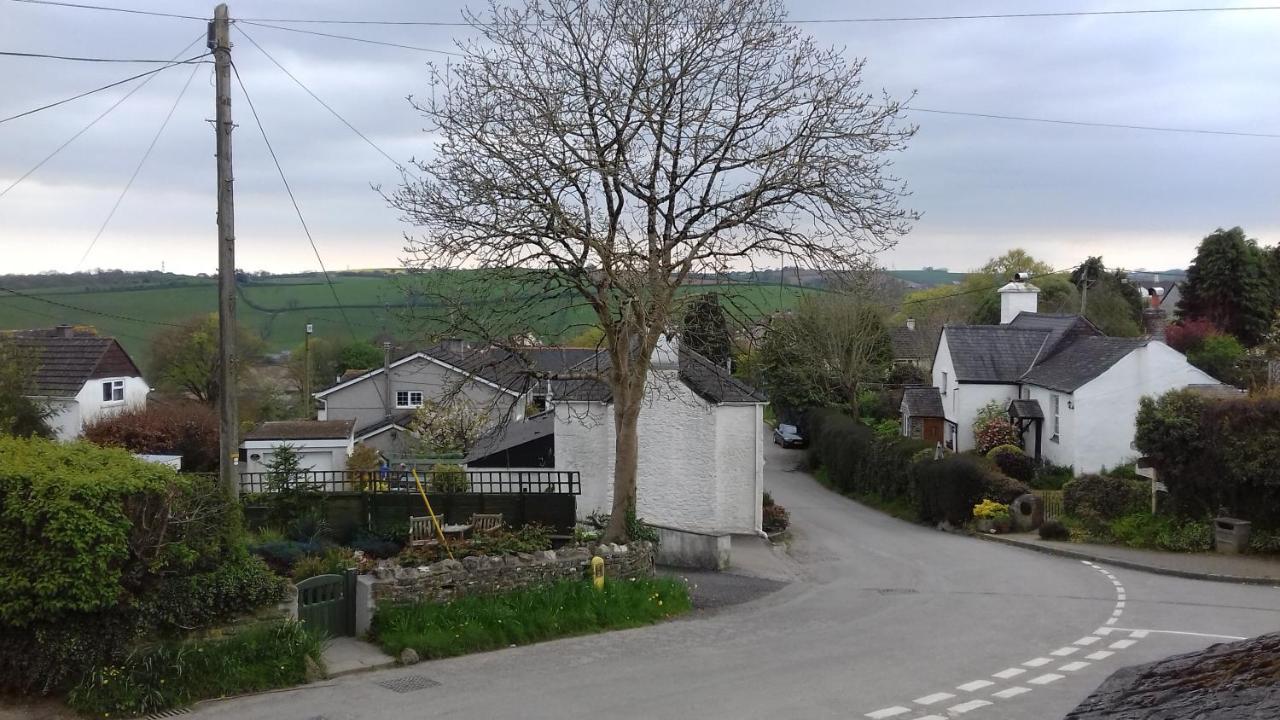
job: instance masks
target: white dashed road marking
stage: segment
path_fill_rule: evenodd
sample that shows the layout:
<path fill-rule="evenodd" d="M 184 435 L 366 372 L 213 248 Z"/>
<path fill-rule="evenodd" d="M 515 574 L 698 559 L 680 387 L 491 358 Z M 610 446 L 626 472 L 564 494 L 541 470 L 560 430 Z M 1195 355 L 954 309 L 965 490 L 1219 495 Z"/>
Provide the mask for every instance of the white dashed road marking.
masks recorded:
<path fill-rule="evenodd" d="M 1074 645 L 1087 646 L 1097 642 L 1101 640 L 1101 637 L 1090 635 L 1092 636 L 1087 636 L 1075 641 Z"/>
<path fill-rule="evenodd" d="M 971 692 L 988 687 L 994 684 L 993 682 L 986 680 L 977 680 L 957 686 L 957 689 L 967 692 Z"/>
<path fill-rule="evenodd" d="M 1034 668 L 1043 666 L 1052 662 L 1052 658 L 1041 657 L 1021 663 L 1025 666 Z"/>
<path fill-rule="evenodd" d="M 1097 651 L 1085 656 L 1087 659 L 1095 661 L 1103 660 L 1115 654 L 1111 651 L 1101 650 L 1103 651 Z"/>
<path fill-rule="evenodd" d="M 1064 678 L 1064 676 L 1059 674 L 1049 673 L 1031 679 L 1027 681 L 1029 684 L 1040 685 L 1046 685 L 1048 684 Z"/>
<path fill-rule="evenodd" d="M 1077 652 L 1080 648 L 1071 646 L 1066 646 L 1053 651 L 1049 654 L 1054 656 L 1063 657 Z"/>
<path fill-rule="evenodd" d="M 1030 692 L 1030 688 L 1015 686 L 994 693 L 993 696 L 1003 699 L 1008 699 L 1027 692 Z"/>
<path fill-rule="evenodd" d="M 1077 661 L 1068 663 L 1058 668 L 1059 671 L 1074 672 L 1089 666 L 1092 663 L 1081 661 Z"/>
<path fill-rule="evenodd" d="M 1025 668 L 1009 668 L 993 674 L 993 676 L 1002 679 L 1009 679 L 1026 672 Z"/>
<path fill-rule="evenodd" d="M 931 705 L 942 701 L 951 699 L 955 697 L 954 694 L 946 692 L 939 692 L 933 694 L 924 696 L 916 699 L 912 702 L 922 705 Z"/>
<path fill-rule="evenodd" d="M 880 720 L 908 713 L 911 712 L 909 708 L 899 706 L 895 706 L 868 713 L 866 713 L 866 717 L 876 720 Z"/>
<path fill-rule="evenodd" d="M 947 709 L 949 714 L 954 715 L 964 714 L 982 707 L 992 705 L 991 701 L 981 700 L 972 700 L 965 703 L 952 706 Z"/>
<path fill-rule="evenodd" d="M 1123 639 L 1115 642 L 1108 646 L 1111 647 L 1109 648 L 1118 650 L 1121 649 L 1125 649 L 1135 644 L 1137 641 L 1129 639 Z"/>

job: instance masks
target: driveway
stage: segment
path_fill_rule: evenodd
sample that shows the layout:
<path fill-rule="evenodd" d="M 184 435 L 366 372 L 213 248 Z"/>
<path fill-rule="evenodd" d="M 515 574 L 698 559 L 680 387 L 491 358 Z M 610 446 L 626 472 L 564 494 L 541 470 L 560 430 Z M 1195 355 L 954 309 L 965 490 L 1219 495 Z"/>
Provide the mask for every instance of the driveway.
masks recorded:
<path fill-rule="evenodd" d="M 794 467 L 802 452 L 769 448 L 765 487 L 792 512 L 797 581 L 755 600 L 654 627 L 565 640 L 348 677 L 295 690 L 201 705 L 196 717 L 297 719 L 504 718 L 889 718 L 938 720 L 951 717 L 1033 720 L 1061 717 L 1115 669 L 1234 638 L 1280 630 L 1280 589 L 1193 581 L 1092 565 L 944 533 L 898 521 L 827 491 Z M 407 677 L 417 689 L 401 693 L 379 684 Z"/>

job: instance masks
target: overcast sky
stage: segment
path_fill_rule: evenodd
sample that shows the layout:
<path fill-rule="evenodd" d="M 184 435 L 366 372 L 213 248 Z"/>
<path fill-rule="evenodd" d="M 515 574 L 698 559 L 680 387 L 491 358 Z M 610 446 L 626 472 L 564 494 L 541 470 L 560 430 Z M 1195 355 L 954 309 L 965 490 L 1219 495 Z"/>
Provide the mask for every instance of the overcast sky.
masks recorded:
<path fill-rule="evenodd" d="M 1280 140 L 1049 125 L 916 113 L 920 131 L 895 165 L 914 193 L 907 203 L 924 217 L 880 262 L 891 269 L 933 265 L 964 271 L 1015 245 L 1060 268 L 1101 253 L 1109 265 L 1156 269 L 1186 265 L 1199 239 L 1218 226 L 1239 225 L 1268 245 L 1280 242 Z M 903 97 L 913 91 L 921 108 L 1143 125 L 1280 133 L 1280 12 L 806 25 L 820 40 L 867 59 L 866 84 Z M 168 126 L 117 213 L 82 265 L 80 260 L 191 72 L 185 67 L 167 69 L 0 200 L 0 273 L 104 268 L 216 272 L 211 66 L 201 64 Z M 330 269 L 395 266 L 399 262 L 405 227 L 369 185 L 396 183 L 397 170 L 290 81 L 249 43 L 238 39 L 233 55 Z M 404 99 L 427 88 L 425 66 L 440 55 L 247 26 L 250 35 L 335 109 L 398 160 L 430 152 L 422 121 Z M 0 1 L 0 50 L 105 57 L 169 58 L 199 36 L 190 56 L 204 50 L 203 22 Z M 281 272 L 319 269 L 240 94 L 235 95 L 236 220 L 240 267 Z M 795 19 L 1196 6 L 1204 0 L 1020 0 L 863 0 L 857 3 L 787 0 Z M 144 71 L 151 66 L 83 63 L 0 57 L 0 118 Z M 128 91 L 134 83 L 0 125 L 0 192 Z M 232 17 L 457 20 L 462 2 L 232 1 Z M 447 50 L 460 28 L 298 25 L 302 28 Z M 211 15 L 212 1 L 99 0 L 101 4 L 197 15 Z"/>

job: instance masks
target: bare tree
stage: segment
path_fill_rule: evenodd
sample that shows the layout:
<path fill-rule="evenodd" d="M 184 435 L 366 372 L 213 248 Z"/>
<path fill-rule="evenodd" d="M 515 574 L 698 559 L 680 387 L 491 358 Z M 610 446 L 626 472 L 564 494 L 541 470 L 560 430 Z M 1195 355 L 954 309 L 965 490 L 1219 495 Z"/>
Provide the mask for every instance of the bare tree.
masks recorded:
<path fill-rule="evenodd" d="M 521 7 L 492 6 L 484 16 L 468 15 L 480 37 L 460 47 L 464 59 L 433 75 L 432 99 L 415 102 L 436 138 L 433 155 L 417 164 L 423 178 L 406 181 L 388 200 L 424 233 L 408 239 L 406 264 L 417 269 L 470 268 L 489 271 L 465 309 L 508 307 L 492 337 L 516 335 L 523 314 L 546 311 L 541 299 L 571 296 L 582 302 L 589 323 L 599 327 L 610 358 L 599 378 L 611 387 L 616 432 L 613 505 L 606 539 L 626 539 L 625 515 L 634 508 L 637 471 L 637 424 L 653 349 L 680 311 L 682 286 L 693 279 L 749 267 L 754 260 L 772 257 L 798 266 L 839 271 L 894 243 L 915 215 L 898 206 L 905 187 L 888 172 L 887 154 L 902 149 L 915 128 L 897 124 L 899 102 L 861 90 L 862 60 L 847 60 L 838 49 L 822 49 L 787 20 L 781 0 L 527 0 Z M 516 309 L 498 302 L 505 293 L 525 300 Z"/>

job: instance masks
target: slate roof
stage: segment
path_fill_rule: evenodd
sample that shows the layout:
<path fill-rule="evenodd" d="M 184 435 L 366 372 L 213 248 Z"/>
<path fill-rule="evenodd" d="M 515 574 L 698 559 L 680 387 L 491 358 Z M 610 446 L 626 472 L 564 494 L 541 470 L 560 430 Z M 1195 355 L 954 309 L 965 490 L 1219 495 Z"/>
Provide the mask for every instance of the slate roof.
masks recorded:
<path fill-rule="evenodd" d="M 938 336 L 937 330 L 931 332 L 921 329 L 914 329 L 903 326 L 890 328 L 889 332 L 894 359 L 932 359 L 935 353 Z"/>
<path fill-rule="evenodd" d="M 384 417 L 355 429 L 354 436 L 358 438 L 363 437 L 378 431 L 394 425 L 402 427 L 407 427 L 408 423 L 412 420 L 415 414 L 415 410 L 405 410 L 393 414 L 389 419 Z"/>
<path fill-rule="evenodd" d="M 1040 362 L 1023 378 L 1023 382 L 1063 392 L 1072 392 L 1100 375 L 1132 351 L 1145 346 L 1150 341 L 1140 338 L 1084 337 L 1068 344 L 1046 360 Z"/>
<path fill-rule="evenodd" d="M 902 403 L 909 417 L 936 418 L 946 417 L 939 389 L 935 387 L 910 387 L 905 389 Z"/>
<path fill-rule="evenodd" d="M 692 350 L 682 348 L 678 350 L 679 379 L 694 392 L 709 402 L 716 404 L 727 403 L 767 403 L 767 395 L 733 377 L 729 371 Z M 552 380 L 552 399 L 608 402 L 612 396 L 608 383 L 594 378 L 585 377 Z M 565 374 L 579 373 L 597 375 L 607 373 L 610 363 L 609 353 L 602 351 L 570 369 Z"/>
<path fill-rule="evenodd" d="M 1012 400 L 1010 404 L 1010 411 L 1014 417 L 1025 419 L 1044 419 L 1044 413 L 1037 399 L 1030 399 L 1022 398 Z"/>
<path fill-rule="evenodd" d="M 41 331 L 30 331 L 12 334 L 12 340 L 19 349 L 31 353 L 38 364 L 34 377 L 34 392 L 40 396 L 75 397 L 89 380 L 102 377 L 141 377 L 142 373 L 114 338 L 82 335 L 68 337 Z"/>
<path fill-rule="evenodd" d="M 1008 325 L 946 326 L 945 334 L 958 382 L 1016 384 L 1032 365 L 1047 343 L 1051 334 L 1050 330 L 1014 328 Z"/>
<path fill-rule="evenodd" d="M 1020 312 L 1010 323 L 1009 327 L 1049 331 L 1049 336 L 1040 359 L 1046 359 L 1059 349 L 1081 338 L 1088 337 L 1099 337 L 1104 335 L 1095 325 L 1082 316 L 1074 314 L 1060 314 Z"/>
<path fill-rule="evenodd" d="M 514 448 L 537 439 L 554 435 L 554 412 L 547 411 L 530 417 L 524 420 L 501 425 L 478 439 L 467 456 L 465 462 L 472 462 L 506 450 Z"/>
<path fill-rule="evenodd" d="M 329 421 L 299 420 L 297 421 L 271 421 L 263 423 L 243 436 L 245 440 L 298 440 L 345 439 L 352 436 L 355 420 L 335 420 Z"/>

